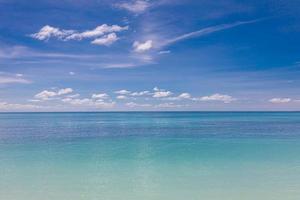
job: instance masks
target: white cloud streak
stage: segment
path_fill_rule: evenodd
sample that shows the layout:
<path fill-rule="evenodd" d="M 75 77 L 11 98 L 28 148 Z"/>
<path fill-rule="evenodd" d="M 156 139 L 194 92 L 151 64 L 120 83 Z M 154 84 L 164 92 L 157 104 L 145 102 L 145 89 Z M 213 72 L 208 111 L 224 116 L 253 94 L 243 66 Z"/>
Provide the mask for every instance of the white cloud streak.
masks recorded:
<path fill-rule="evenodd" d="M 13 110 L 19 111 L 22 110 L 27 110 L 38 109 L 42 107 L 40 106 L 39 106 L 31 104 L 18 104 L 14 103 L 0 102 L 0 110 L 8 111 Z"/>
<path fill-rule="evenodd" d="M 94 99 L 105 99 L 109 98 L 109 95 L 105 93 L 102 93 L 98 94 L 93 94 L 92 97 Z"/>
<path fill-rule="evenodd" d="M 247 24 L 255 23 L 261 20 L 252 20 L 250 21 L 243 21 L 226 24 L 224 24 L 208 27 L 195 31 L 181 35 L 171 39 L 165 41 L 161 46 L 167 46 L 180 41 L 196 37 L 199 37 L 207 35 L 224 30 L 230 29 L 235 27 Z"/>
<path fill-rule="evenodd" d="M 208 96 L 200 97 L 199 100 L 202 101 L 220 101 L 226 103 L 230 103 L 237 100 L 237 99 L 232 97 L 232 96 L 229 95 L 216 93 L 217 94 L 210 95 L 212 96 Z"/>
<path fill-rule="evenodd" d="M 290 98 L 273 98 L 268 101 L 275 104 L 288 103 L 292 101 L 292 99 Z"/>
<path fill-rule="evenodd" d="M 151 5 L 148 1 L 142 0 L 134 0 L 136 1 L 127 2 L 116 4 L 114 5 L 118 8 L 126 10 L 133 13 L 138 14 L 143 12 L 147 10 Z"/>

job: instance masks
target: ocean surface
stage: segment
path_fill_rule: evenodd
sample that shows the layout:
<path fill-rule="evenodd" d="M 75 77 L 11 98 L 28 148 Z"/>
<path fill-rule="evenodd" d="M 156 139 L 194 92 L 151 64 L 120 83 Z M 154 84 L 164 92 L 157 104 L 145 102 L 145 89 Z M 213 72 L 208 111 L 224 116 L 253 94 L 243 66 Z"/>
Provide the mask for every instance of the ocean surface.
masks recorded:
<path fill-rule="evenodd" d="M 0 200 L 184 200 L 300 200 L 300 112 L 145 112 L 127 113 L 0 113 Z"/>

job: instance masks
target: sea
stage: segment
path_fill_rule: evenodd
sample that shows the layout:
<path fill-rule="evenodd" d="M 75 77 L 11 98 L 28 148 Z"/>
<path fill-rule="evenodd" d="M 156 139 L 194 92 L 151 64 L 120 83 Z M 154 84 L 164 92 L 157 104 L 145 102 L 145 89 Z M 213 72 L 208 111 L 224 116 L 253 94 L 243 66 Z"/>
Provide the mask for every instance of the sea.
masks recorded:
<path fill-rule="evenodd" d="M 0 113 L 0 200 L 300 200 L 300 112 L 78 112 L 74 113 Z"/>

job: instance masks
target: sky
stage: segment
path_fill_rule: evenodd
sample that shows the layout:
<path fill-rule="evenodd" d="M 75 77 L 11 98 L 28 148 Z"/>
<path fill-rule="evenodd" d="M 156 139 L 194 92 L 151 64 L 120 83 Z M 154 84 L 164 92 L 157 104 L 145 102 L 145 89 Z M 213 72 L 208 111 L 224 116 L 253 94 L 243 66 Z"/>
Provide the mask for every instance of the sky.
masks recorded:
<path fill-rule="evenodd" d="M 127 1 L 107 0 L 0 0 L 0 112 L 92 111 L 296 111 L 300 110 L 300 1 L 290 0 L 170 0 L 131 0 Z"/>

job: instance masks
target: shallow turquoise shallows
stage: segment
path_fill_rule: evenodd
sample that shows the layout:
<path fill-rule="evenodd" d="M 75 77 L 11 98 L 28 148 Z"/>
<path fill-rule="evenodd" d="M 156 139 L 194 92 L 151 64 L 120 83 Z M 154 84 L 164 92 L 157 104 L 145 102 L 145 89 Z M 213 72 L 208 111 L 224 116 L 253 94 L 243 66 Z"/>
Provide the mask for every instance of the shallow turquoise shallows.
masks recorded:
<path fill-rule="evenodd" d="M 0 113 L 0 200 L 7 200 L 300 200 L 300 113 L 296 112 L 167 112 L 146 113 Z"/>

